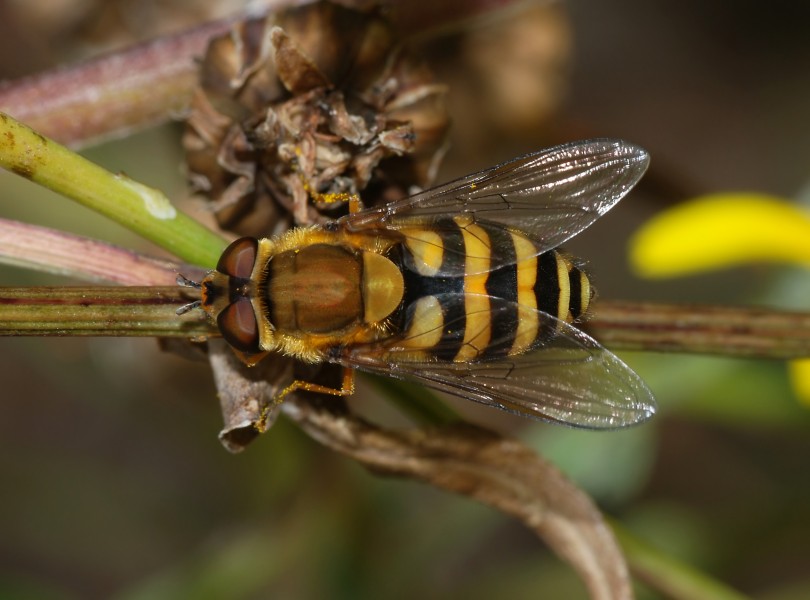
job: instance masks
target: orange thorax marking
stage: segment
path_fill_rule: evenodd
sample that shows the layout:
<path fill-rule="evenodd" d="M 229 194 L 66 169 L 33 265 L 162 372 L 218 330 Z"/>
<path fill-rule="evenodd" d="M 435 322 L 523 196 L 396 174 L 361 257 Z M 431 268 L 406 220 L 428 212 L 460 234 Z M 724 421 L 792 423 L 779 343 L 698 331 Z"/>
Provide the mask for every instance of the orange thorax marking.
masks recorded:
<path fill-rule="evenodd" d="M 272 259 L 268 290 L 269 303 L 272 308 L 272 320 L 279 330 L 319 333 L 336 332 L 355 323 L 362 317 L 361 268 L 360 257 L 340 246 L 317 244 L 298 251 L 285 252 Z"/>

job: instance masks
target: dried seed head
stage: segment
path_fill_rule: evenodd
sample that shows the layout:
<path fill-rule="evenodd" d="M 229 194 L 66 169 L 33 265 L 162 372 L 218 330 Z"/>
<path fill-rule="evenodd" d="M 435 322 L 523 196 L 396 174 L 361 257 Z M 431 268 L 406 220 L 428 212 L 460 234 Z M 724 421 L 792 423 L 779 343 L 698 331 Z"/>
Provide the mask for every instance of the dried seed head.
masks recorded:
<path fill-rule="evenodd" d="M 200 88 L 196 91 L 184 138 L 190 181 L 210 199 L 220 225 L 243 235 L 267 235 L 291 225 L 315 222 L 340 213 L 344 196 L 366 190 L 362 199 L 370 205 L 391 194 L 390 186 L 427 185 L 438 166 L 448 124 L 444 86 L 434 83 L 428 70 L 406 55 L 385 22 L 374 13 L 356 11 L 326 1 L 279 12 L 271 17 L 241 22 L 229 35 L 213 40 L 202 63 Z"/>

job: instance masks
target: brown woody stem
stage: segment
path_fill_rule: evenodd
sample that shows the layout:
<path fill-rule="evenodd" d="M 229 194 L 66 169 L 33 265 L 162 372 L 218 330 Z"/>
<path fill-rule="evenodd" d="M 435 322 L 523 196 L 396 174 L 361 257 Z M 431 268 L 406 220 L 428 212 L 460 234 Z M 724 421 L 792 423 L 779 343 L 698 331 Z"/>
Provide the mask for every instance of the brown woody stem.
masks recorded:
<path fill-rule="evenodd" d="M 653 303 L 614 301 L 604 300 L 595 305 L 593 317 L 587 322 L 586 329 L 603 344 L 611 349 L 722 355 L 734 357 L 750 357 L 784 359 L 810 357 L 810 313 L 780 311 L 767 308 L 758 308 L 700 305 L 673 305 Z"/>

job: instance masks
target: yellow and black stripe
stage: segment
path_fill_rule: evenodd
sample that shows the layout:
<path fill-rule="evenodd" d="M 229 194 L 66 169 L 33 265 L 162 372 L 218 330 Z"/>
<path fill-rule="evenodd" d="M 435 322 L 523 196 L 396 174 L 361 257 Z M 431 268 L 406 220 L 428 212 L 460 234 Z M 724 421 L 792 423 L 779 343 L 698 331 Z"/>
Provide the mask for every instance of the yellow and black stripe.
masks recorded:
<path fill-rule="evenodd" d="M 461 216 L 401 230 L 404 237 L 399 260 L 405 283 L 405 294 L 397 324 L 403 345 L 443 361 L 469 361 L 495 359 L 523 353 L 541 345 L 553 335 L 547 322 L 542 321 L 537 311 L 549 314 L 562 321 L 573 322 L 586 312 L 591 296 L 591 288 L 587 276 L 566 256 L 554 249 L 536 256 L 536 245 L 523 234 L 495 223 L 475 222 L 468 217 Z"/>

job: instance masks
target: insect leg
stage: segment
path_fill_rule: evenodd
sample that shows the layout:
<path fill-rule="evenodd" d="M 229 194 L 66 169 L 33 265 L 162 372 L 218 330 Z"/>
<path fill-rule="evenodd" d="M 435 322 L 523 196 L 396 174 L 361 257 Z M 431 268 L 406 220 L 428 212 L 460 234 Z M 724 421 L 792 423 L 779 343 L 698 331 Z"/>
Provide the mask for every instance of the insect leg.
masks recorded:
<path fill-rule="evenodd" d="M 349 212 L 351 214 L 359 212 L 364 208 L 361 200 L 358 194 L 351 194 L 347 192 L 334 192 L 332 193 L 325 193 L 311 194 L 311 197 L 314 202 L 322 202 L 328 204 L 340 202 L 348 202 Z"/>
<path fill-rule="evenodd" d="M 359 212 L 364 209 L 363 208 L 362 202 L 358 194 L 353 194 L 349 199 L 349 213 L 351 214 Z"/>
<path fill-rule="evenodd" d="M 259 419 L 255 424 L 255 428 L 261 433 L 266 432 L 267 418 L 271 411 L 277 406 L 282 403 L 285 397 L 291 393 L 299 390 L 337 396 L 348 396 L 353 394 L 355 390 L 354 377 L 354 370 L 349 368 L 344 368 L 341 388 L 337 389 L 301 380 L 295 380 L 278 394 L 273 399 L 263 410 Z"/>

